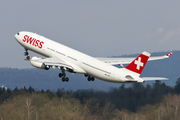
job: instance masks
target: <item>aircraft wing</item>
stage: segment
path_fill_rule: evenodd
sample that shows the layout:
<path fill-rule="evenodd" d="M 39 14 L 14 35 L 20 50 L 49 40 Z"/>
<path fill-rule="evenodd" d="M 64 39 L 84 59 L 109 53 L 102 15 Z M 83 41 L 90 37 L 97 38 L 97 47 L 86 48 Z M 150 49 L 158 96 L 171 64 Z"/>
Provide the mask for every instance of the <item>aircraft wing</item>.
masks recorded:
<path fill-rule="evenodd" d="M 127 58 L 96 58 L 106 63 L 113 65 L 119 65 L 128 64 L 132 62 L 135 58 L 129 58 L 131 57 Z M 148 61 L 157 60 L 168 58 L 173 54 L 171 53 L 169 53 L 163 56 L 159 56 L 151 57 L 148 59 Z"/>
<path fill-rule="evenodd" d="M 44 61 L 41 61 L 45 64 L 44 65 L 52 67 L 54 66 L 55 67 L 63 67 L 71 69 L 73 69 L 73 67 L 66 62 L 66 61 L 56 57 L 52 57 L 50 58 L 46 58 L 42 60 Z"/>
<path fill-rule="evenodd" d="M 50 68 L 50 67 L 54 68 L 57 67 L 57 68 L 66 70 L 73 73 L 77 72 L 80 73 L 85 73 L 85 71 L 81 68 L 74 64 L 62 59 L 63 58 L 55 57 L 57 56 L 53 56 L 49 58 L 43 58 L 45 59 L 34 57 L 31 59 L 31 64 L 36 67 L 39 67 L 36 65 L 40 64 L 41 66 L 43 65 L 47 67 L 45 68 Z"/>

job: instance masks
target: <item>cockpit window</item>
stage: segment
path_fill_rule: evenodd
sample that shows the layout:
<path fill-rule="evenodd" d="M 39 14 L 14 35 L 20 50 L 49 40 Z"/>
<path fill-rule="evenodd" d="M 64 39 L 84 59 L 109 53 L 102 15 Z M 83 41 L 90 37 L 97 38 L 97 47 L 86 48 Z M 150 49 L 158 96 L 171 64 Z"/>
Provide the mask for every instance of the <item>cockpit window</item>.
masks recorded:
<path fill-rule="evenodd" d="M 19 33 L 16 34 L 19 35 Z"/>

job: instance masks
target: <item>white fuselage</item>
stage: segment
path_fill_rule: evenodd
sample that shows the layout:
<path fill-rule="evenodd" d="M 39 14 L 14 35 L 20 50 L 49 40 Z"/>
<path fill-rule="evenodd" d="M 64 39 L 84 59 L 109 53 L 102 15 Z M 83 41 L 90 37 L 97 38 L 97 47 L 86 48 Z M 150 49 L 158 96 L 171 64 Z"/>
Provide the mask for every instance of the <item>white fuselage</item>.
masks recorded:
<path fill-rule="evenodd" d="M 130 75 L 136 78 L 140 81 L 142 80 L 135 74 L 123 68 L 118 68 L 109 64 L 103 62 L 95 58 L 78 51 L 68 47 L 56 42 L 32 32 L 19 32 L 19 33 L 15 35 L 15 37 L 19 44 L 21 44 L 24 48 L 32 51 L 42 55 L 46 57 L 50 57 L 54 56 L 58 57 L 75 66 L 77 66 L 77 73 L 87 74 L 94 77 L 105 81 L 112 82 L 124 82 L 128 80 L 125 76 Z M 29 41 L 28 43 L 23 41 L 25 35 L 32 37 L 31 39 L 35 38 L 36 40 L 40 40 L 33 45 L 34 40 L 30 43 Z"/>

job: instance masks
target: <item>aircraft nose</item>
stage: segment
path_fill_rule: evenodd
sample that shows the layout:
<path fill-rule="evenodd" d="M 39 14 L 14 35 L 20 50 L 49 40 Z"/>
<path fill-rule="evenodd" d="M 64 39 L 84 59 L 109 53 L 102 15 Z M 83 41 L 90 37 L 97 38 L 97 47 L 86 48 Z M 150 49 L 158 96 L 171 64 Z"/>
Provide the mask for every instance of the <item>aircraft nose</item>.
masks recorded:
<path fill-rule="evenodd" d="M 16 33 L 18 34 L 15 34 L 15 38 L 18 42 L 18 38 L 20 34 L 21 33 Z"/>

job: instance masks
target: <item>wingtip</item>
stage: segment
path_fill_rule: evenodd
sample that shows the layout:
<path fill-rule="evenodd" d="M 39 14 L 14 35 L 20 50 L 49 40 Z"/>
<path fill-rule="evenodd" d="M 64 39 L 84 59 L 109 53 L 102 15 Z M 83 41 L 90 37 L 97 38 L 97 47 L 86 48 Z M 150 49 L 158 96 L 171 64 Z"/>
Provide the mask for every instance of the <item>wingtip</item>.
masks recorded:
<path fill-rule="evenodd" d="M 164 56 L 170 57 L 172 54 L 172 52 L 169 53 Z"/>

